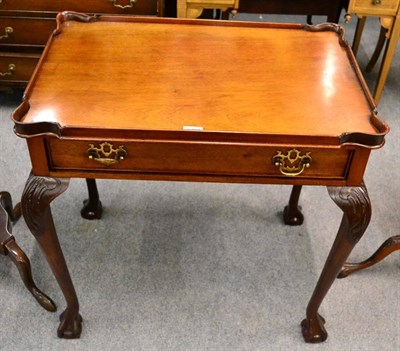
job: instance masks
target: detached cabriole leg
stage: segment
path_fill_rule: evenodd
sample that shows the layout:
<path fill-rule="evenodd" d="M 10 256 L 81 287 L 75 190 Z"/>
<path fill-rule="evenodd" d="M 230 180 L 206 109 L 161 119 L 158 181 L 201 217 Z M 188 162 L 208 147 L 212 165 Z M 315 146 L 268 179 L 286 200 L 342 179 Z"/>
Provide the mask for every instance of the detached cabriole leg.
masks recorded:
<path fill-rule="evenodd" d="M 20 204 L 13 208 L 10 194 L 7 192 L 0 192 L 0 253 L 9 256 L 11 260 L 17 268 L 24 284 L 28 290 L 43 308 L 51 312 L 56 311 L 56 305 L 48 296 L 38 289 L 33 279 L 30 261 L 22 249 L 18 246 L 12 233 L 12 223 L 15 223 L 19 218 L 21 214 L 21 209 Z"/>

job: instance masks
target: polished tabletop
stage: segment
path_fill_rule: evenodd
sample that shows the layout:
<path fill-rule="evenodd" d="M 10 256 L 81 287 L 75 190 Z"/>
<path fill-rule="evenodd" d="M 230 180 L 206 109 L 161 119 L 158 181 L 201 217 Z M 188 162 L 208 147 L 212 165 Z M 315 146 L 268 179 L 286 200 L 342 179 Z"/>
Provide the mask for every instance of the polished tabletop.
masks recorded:
<path fill-rule="evenodd" d="M 373 134 L 379 132 L 371 121 L 374 108 L 366 91 L 361 76 L 349 58 L 350 52 L 346 46 L 337 44 L 340 40 L 339 29 L 319 31 L 304 30 L 302 25 L 287 25 L 225 22 L 193 21 L 158 19 L 132 19 L 128 22 L 118 21 L 103 16 L 91 24 L 74 21 L 65 21 L 43 57 L 39 76 L 30 84 L 35 86 L 29 98 L 30 109 L 20 122 L 54 122 L 63 127 L 105 127 L 109 129 L 182 130 L 193 130 L 274 134 L 289 134 L 337 136 L 347 132 Z"/>

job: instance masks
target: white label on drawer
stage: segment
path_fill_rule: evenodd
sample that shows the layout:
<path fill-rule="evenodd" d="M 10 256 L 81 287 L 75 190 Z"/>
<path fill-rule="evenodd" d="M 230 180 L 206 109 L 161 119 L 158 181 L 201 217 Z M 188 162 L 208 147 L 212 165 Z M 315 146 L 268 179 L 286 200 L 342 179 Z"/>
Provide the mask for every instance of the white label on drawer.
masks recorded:
<path fill-rule="evenodd" d="M 203 130 L 203 127 L 199 126 L 183 126 L 183 130 L 201 131 Z"/>

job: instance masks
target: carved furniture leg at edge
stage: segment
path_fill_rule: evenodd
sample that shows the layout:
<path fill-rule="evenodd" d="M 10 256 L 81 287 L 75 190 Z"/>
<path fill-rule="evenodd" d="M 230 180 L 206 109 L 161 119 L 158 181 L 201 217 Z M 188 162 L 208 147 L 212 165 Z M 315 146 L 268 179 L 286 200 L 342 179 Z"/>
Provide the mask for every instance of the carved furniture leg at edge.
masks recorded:
<path fill-rule="evenodd" d="M 389 238 L 383 243 L 373 255 L 364 261 L 357 263 L 345 263 L 342 270 L 338 276 L 338 278 L 343 278 L 353 273 L 370 267 L 376 264 L 381 261 L 390 254 L 395 251 L 400 250 L 400 234 Z"/>
<path fill-rule="evenodd" d="M 21 215 L 21 207 L 19 202 L 14 209 L 13 206 L 11 197 L 8 192 L 0 192 L 0 254 L 8 255 L 17 268 L 24 284 L 28 290 L 43 308 L 51 312 L 56 311 L 56 305 L 48 296 L 38 289 L 33 279 L 30 261 L 22 249 L 18 246 L 12 233 L 12 224 L 18 221 Z"/>
<path fill-rule="evenodd" d="M 99 198 L 99 195 L 95 179 L 86 179 L 87 186 L 88 190 L 88 199 L 83 201 L 84 206 L 81 211 L 81 216 L 86 219 L 92 220 L 93 219 L 100 219 L 102 215 L 102 204 Z"/>
<path fill-rule="evenodd" d="M 40 177 L 30 174 L 25 186 L 21 201 L 23 215 L 30 230 L 39 244 L 59 285 L 66 300 L 67 306 L 65 310 L 60 317 L 60 324 L 58 330 L 58 336 L 62 338 L 79 338 L 81 333 L 82 326 L 81 325 L 82 319 L 79 313 L 79 305 L 75 290 L 68 270 L 55 228 L 50 208 L 50 204 L 53 200 L 67 189 L 69 183 L 69 179 L 64 179 L 44 177 Z"/>
<path fill-rule="evenodd" d="M 329 195 L 343 212 L 342 220 L 336 237 L 312 296 L 307 307 L 306 318 L 301 322 L 303 336 L 306 342 L 310 342 L 315 343 L 325 341 L 328 335 L 324 327 L 325 321 L 319 314 L 318 310 L 324 298 L 352 250 L 364 233 L 369 223 L 371 215 L 371 205 L 366 188 L 363 183 L 360 187 L 328 187 Z"/>
<path fill-rule="evenodd" d="M 287 225 L 300 225 L 304 222 L 304 217 L 298 204 L 302 186 L 298 186 L 294 185 L 292 189 L 288 205 L 284 208 L 283 216 L 284 222 Z"/>

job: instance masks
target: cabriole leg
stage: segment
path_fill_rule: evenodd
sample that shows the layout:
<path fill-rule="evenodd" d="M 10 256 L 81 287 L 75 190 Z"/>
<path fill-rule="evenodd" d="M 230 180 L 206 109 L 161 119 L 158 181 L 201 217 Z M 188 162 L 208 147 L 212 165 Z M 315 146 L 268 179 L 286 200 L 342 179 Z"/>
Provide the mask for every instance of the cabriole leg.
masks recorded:
<path fill-rule="evenodd" d="M 62 338 L 79 338 L 81 331 L 81 325 L 82 319 L 79 313 L 79 303 L 75 291 L 59 242 L 55 228 L 50 208 L 50 204 L 53 200 L 67 189 L 69 183 L 69 179 L 63 179 L 44 177 L 38 177 L 31 174 L 28 179 L 22 197 L 22 213 L 29 228 L 37 240 L 63 293 L 67 303 L 67 307 L 60 317 L 60 324 L 58 330 L 58 336 Z"/>
<path fill-rule="evenodd" d="M 86 179 L 87 186 L 88 190 L 88 199 L 83 201 L 84 206 L 81 211 L 81 216 L 86 219 L 92 220 L 93 219 L 100 219 L 102 215 L 102 204 L 99 198 L 99 194 L 97 189 L 96 180 L 94 179 Z"/>
<path fill-rule="evenodd" d="M 350 262 L 345 263 L 338 277 L 338 278 L 342 278 L 346 277 L 350 274 L 370 267 L 376 264 L 381 261 L 390 254 L 395 251 L 400 250 L 400 234 L 389 238 L 381 245 L 373 255 L 364 261 L 356 263 L 348 263 Z"/>
<path fill-rule="evenodd" d="M 34 297 L 42 307 L 51 312 L 56 311 L 56 306 L 52 300 L 48 296 L 38 289 L 33 279 L 30 262 L 23 250 L 18 246 L 12 233 L 12 222 L 15 223 L 19 218 L 21 214 L 21 209 L 20 204 L 13 208 L 10 194 L 7 192 L 0 192 L 0 253 L 9 256 L 11 260 L 17 268 L 24 284 L 28 290 Z"/>
<path fill-rule="evenodd" d="M 286 225 L 300 225 L 304 222 L 304 217 L 298 205 L 300 195 L 302 187 L 303 186 L 298 186 L 294 185 L 292 189 L 288 205 L 284 208 L 283 218 Z"/>
<path fill-rule="evenodd" d="M 332 284 L 352 250 L 364 233 L 369 223 L 371 215 L 371 206 L 367 191 L 363 183 L 360 187 L 328 187 L 329 194 L 335 203 L 340 207 L 343 212 L 343 218 L 337 235 L 310 301 L 307 307 L 306 318 L 302 323 L 302 331 L 305 341 L 315 343 L 324 341 L 327 337 L 327 333 L 324 327 L 325 320 L 319 315 L 318 310 L 324 298 Z"/>

